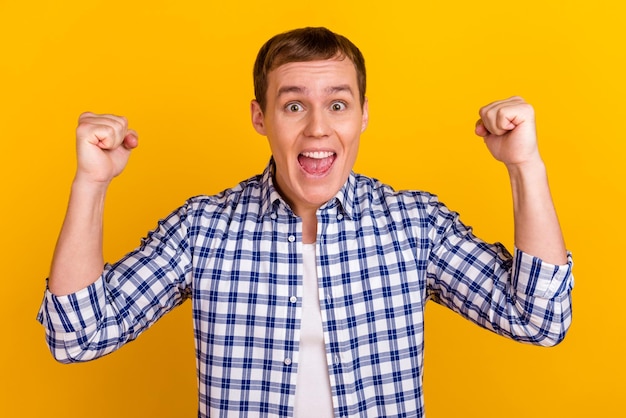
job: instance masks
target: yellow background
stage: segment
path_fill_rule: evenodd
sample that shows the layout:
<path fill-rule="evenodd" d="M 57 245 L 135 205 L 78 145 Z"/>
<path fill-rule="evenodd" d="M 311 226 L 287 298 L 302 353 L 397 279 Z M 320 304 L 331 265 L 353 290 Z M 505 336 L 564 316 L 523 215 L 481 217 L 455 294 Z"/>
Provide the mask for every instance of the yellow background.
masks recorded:
<path fill-rule="evenodd" d="M 611 417 L 623 414 L 625 362 L 624 185 L 626 107 L 624 3 L 616 0 L 572 1 L 527 0 L 522 2 L 488 1 L 266 1 L 57 1 L 0 1 L 0 169 L 1 187 L 0 417 L 190 417 L 196 414 L 195 366 L 190 304 L 184 304 L 131 345 L 97 362 L 66 366 L 54 363 L 45 345 L 43 330 L 35 321 L 56 237 L 63 217 L 74 168 L 74 128 L 79 113 L 86 110 L 127 115 L 141 142 L 124 174 L 114 182 L 109 194 L 105 224 L 107 260 L 113 261 L 134 247 L 155 222 L 192 195 L 215 193 L 263 170 L 269 156 L 266 140 L 255 133 L 249 122 L 252 62 L 260 45 L 274 33 L 305 25 L 324 25 L 351 38 L 362 50 L 368 63 L 370 125 L 364 136 L 356 169 L 400 188 L 424 189 L 436 193 L 485 239 L 512 245 L 510 192 L 505 170 L 491 158 L 473 129 L 479 106 L 517 93 L 535 105 L 542 150 L 569 250 L 575 255 L 574 323 L 565 342 L 551 350 L 517 344 L 482 330 L 433 303 L 427 309 L 425 397 L 429 417 Z"/>

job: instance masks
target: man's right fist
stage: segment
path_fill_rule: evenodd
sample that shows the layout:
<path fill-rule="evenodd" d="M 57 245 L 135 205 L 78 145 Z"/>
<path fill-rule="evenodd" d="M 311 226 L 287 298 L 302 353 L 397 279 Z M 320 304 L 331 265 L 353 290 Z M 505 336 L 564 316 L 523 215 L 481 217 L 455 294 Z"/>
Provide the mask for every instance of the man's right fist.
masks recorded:
<path fill-rule="evenodd" d="M 136 132 L 128 128 L 128 122 L 125 117 L 107 114 L 101 115 L 87 112 L 80 115 L 76 132 L 77 160 L 78 158 L 77 178 L 90 182 L 107 183 L 122 172 L 128 161 L 132 149 L 138 147 L 138 136 Z"/>

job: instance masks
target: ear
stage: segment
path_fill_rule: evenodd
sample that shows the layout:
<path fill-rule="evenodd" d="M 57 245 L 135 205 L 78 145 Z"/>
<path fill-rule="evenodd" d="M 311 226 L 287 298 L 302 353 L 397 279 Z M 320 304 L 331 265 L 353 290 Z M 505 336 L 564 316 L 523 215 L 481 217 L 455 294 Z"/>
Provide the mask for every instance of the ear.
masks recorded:
<path fill-rule="evenodd" d="M 264 121 L 264 115 L 260 105 L 256 100 L 252 100 L 250 108 L 252 125 L 257 132 L 262 135 L 266 135 L 266 131 Z"/>
<path fill-rule="evenodd" d="M 361 132 L 364 132 L 368 125 L 369 120 L 368 105 L 368 100 L 369 99 L 365 98 L 362 111 L 362 121 Z"/>

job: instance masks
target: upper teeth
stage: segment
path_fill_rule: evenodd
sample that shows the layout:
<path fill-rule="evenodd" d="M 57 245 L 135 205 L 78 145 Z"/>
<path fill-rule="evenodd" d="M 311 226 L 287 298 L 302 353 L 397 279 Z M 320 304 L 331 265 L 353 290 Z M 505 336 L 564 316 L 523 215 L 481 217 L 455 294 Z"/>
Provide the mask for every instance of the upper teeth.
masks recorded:
<path fill-rule="evenodd" d="M 328 151 L 322 151 L 320 152 L 303 152 L 302 155 L 308 158 L 319 159 L 327 158 L 333 155 L 335 153 Z"/>

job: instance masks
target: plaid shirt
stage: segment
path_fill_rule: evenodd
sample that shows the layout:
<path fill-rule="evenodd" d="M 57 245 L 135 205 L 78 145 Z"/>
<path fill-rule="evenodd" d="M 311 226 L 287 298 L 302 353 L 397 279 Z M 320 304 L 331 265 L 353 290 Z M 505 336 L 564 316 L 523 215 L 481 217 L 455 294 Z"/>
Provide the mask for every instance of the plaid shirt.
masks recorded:
<path fill-rule="evenodd" d="M 490 245 L 476 238 L 466 226 L 431 194 L 413 191 L 397 192 L 371 178 L 352 173 L 336 197 L 318 210 L 316 253 L 319 297 L 335 415 L 339 417 L 424 417 L 422 383 L 425 304 L 430 298 L 488 329 L 522 342 L 552 346 L 562 339 L 571 322 L 571 255 L 566 266 L 553 266 L 516 249 L 514 258 L 499 244 Z M 54 356 L 61 362 L 87 361 L 106 354 L 131 341 L 171 309 L 188 299 L 192 300 L 197 354 L 200 416 L 292 416 L 299 354 L 302 284 L 302 224 L 273 187 L 270 165 L 263 173 L 217 195 L 193 198 L 166 218 L 142 242 L 141 246 L 114 265 L 106 265 L 102 277 L 90 286 L 71 295 L 58 297 L 46 292 L 38 319 L 47 329 L 47 341 Z"/>

